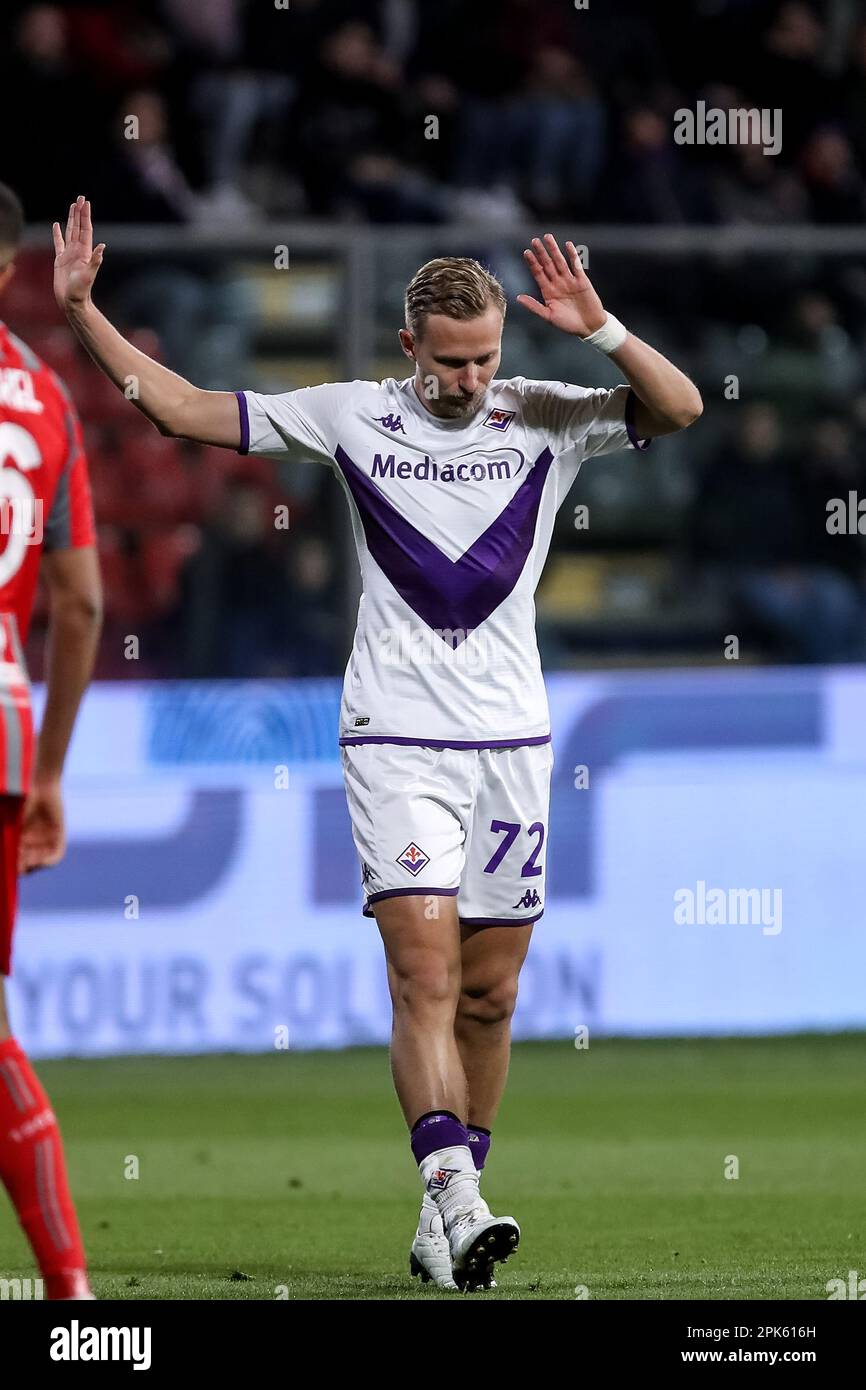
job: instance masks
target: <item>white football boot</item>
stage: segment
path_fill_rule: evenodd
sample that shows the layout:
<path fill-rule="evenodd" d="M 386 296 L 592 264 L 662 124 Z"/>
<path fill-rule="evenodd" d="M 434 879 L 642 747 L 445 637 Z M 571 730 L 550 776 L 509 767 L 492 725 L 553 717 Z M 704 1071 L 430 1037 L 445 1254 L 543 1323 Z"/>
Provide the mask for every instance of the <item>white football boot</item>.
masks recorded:
<path fill-rule="evenodd" d="M 410 1274 L 414 1277 L 420 1276 L 422 1283 L 433 1282 L 439 1287 L 456 1290 L 457 1286 L 452 1275 L 450 1243 L 444 1232 L 444 1226 L 441 1214 L 432 1198 L 425 1192 L 419 1217 L 418 1228 L 410 1252 Z"/>
<path fill-rule="evenodd" d="M 447 1233 L 450 1248 L 453 1277 L 459 1289 L 467 1291 L 496 1287 L 492 1269 L 496 1262 L 507 1260 L 517 1249 L 520 1237 L 520 1228 L 512 1217 L 493 1217 L 486 1203 L 479 1197 L 478 1202 L 471 1207 L 458 1212 L 449 1224 Z"/>

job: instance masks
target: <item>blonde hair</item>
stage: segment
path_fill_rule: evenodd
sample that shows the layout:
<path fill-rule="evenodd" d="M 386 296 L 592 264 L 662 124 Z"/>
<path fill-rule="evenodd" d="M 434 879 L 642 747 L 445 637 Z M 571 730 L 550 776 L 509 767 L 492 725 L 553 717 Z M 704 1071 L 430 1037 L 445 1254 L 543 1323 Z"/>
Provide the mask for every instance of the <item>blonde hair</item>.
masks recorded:
<path fill-rule="evenodd" d="M 475 259 L 467 257 L 441 257 L 430 261 L 418 270 L 407 287 L 405 295 L 405 325 L 416 337 L 420 337 L 426 316 L 433 313 L 460 320 L 472 319 L 481 315 L 492 305 L 498 307 L 504 319 L 506 311 L 506 298 L 502 287 L 498 280 Z"/>

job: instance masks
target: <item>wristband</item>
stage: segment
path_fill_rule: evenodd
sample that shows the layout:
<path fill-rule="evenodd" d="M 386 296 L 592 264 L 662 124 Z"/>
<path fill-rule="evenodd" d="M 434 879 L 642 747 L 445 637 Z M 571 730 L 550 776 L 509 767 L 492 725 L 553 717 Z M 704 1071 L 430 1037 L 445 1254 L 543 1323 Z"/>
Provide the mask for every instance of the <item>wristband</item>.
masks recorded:
<path fill-rule="evenodd" d="M 628 331 L 622 323 L 613 315 L 608 313 L 606 320 L 602 327 L 583 339 L 583 342 L 608 355 L 617 350 L 624 343 Z"/>

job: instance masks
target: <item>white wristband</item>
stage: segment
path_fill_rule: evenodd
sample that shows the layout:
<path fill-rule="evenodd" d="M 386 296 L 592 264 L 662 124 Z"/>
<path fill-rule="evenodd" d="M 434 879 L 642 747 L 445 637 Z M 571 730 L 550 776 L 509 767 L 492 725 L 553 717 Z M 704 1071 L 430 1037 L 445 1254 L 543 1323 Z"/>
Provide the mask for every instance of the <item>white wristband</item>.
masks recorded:
<path fill-rule="evenodd" d="M 608 313 L 606 320 L 602 327 L 583 339 L 582 341 L 608 355 L 621 347 L 627 336 L 628 329 L 613 315 Z"/>

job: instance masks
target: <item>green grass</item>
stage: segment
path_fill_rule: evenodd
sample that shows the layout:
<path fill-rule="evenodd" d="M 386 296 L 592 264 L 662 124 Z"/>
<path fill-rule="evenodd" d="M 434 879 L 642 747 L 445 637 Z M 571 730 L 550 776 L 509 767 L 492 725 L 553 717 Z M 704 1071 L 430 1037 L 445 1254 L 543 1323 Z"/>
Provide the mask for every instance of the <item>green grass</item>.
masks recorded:
<path fill-rule="evenodd" d="M 593 1299 L 826 1299 L 825 1282 L 857 1268 L 865 1275 L 866 1196 L 864 1190 L 866 1034 L 752 1040 L 596 1041 L 580 1052 L 570 1042 L 517 1045 L 482 1190 L 493 1210 L 515 1215 L 524 1230 L 520 1253 L 502 1269 L 493 1299 L 572 1299 L 581 1284 Z M 351 1052 L 55 1062 L 38 1066 L 61 1120 L 97 1295 L 117 1299 L 274 1299 L 281 1285 L 292 1299 L 399 1299 L 456 1297 L 409 1280 L 406 1261 L 421 1193 L 383 1049 L 358 1049 Z M 32 1276 L 27 1248 L 8 1205 L 0 1196 L 0 1276 Z M 725 1156 L 738 1156 L 739 1179 L 724 1179 Z M 138 1181 L 123 1177 L 129 1154 L 139 1161 Z"/>

